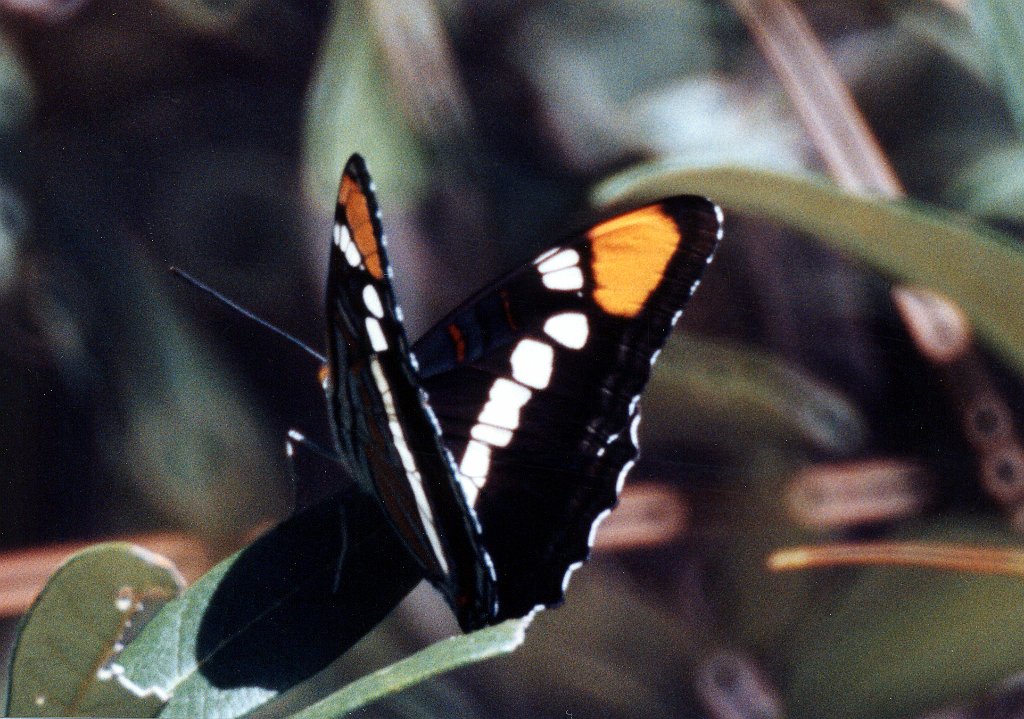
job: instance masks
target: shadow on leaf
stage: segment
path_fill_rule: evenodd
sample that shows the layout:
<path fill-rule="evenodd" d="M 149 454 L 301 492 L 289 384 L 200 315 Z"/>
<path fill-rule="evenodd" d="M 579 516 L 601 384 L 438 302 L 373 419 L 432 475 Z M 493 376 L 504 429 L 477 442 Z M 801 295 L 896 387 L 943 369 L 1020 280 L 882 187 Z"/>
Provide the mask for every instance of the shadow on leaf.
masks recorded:
<path fill-rule="evenodd" d="M 291 518 L 241 552 L 211 595 L 198 630 L 196 646 L 202 677 L 220 690 L 255 686 L 281 692 L 326 667 L 384 618 L 417 583 L 421 575 L 383 515 L 375 499 L 354 491 L 321 503 Z"/>

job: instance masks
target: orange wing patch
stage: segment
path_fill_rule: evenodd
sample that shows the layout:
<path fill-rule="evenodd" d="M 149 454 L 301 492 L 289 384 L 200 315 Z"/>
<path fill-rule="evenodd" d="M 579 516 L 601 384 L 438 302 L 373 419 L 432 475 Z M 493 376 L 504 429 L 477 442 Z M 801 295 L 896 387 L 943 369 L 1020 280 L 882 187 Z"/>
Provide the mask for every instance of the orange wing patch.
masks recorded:
<path fill-rule="evenodd" d="M 666 267 L 679 246 L 681 234 L 675 221 L 658 205 L 653 205 L 613 218 L 594 227 L 586 234 L 592 245 L 593 269 L 595 283 L 594 300 L 606 313 L 624 317 L 634 317 L 641 311 L 646 301 L 662 280 Z"/>
<path fill-rule="evenodd" d="M 344 208 L 353 239 L 362 256 L 368 271 L 376 279 L 383 279 L 384 273 L 378 250 L 377 242 L 367 196 L 363 193 L 356 180 L 346 173 L 343 177 L 339 190 L 338 201 Z"/>

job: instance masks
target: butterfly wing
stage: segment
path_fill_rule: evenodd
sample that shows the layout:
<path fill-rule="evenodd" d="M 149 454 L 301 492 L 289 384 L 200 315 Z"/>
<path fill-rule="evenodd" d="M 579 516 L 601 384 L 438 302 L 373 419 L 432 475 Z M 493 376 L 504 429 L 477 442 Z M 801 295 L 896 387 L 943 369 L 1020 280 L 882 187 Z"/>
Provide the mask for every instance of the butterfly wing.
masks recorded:
<path fill-rule="evenodd" d="M 443 429 L 443 437 L 458 462 L 462 485 L 477 514 L 497 578 L 498 611 L 495 620 L 524 615 L 535 608 L 560 603 L 571 571 L 587 558 L 598 522 L 615 504 L 625 476 L 636 455 L 637 404 L 654 361 L 713 254 L 721 233 L 721 211 L 706 199 L 688 196 L 671 198 L 615 217 L 547 252 L 464 305 L 422 337 L 413 347 L 420 361 L 420 377 Z"/>
<path fill-rule="evenodd" d="M 494 613 L 493 576 L 490 562 L 479 541 L 479 528 L 456 479 L 452 458 L 440 438 L 440 429 L 421 389 L 390 281 L 390 272 L 376 199 L 363 160 L 356 154 L 348 161 L 341 180 L 330 252 L 327 288 L 328 336 L 328 362 L 322 374 L 339 450 L 362 485 L 380 499 L 392 524 L 431 581 L 446 595 L 465 629 L 485 624 Z"/>

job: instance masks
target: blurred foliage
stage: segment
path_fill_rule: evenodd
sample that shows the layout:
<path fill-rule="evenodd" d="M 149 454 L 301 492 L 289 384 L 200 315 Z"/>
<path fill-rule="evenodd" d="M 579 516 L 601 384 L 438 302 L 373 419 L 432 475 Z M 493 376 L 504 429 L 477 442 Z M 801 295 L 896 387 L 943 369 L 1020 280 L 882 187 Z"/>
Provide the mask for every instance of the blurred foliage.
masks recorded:
<path fill-rule="evenodd" d="M 778 447 L 800 458 L 813 454 L 852 455 L 863 448 L 867 440 L 866 420 L 846 397 L 783 361 L 747 347 L 727 342 L 686 337 L 670 342 L 660 359 L 666 366 L 654 376 L 645 399 L 646 414 L 655 417 L 677 415 L 672 425 L 656 421 L 642 423 L 641 442 L 646 449 L 668 451 L 681 444 L 715 452 L 722 458 L 730 456 L 739 461 L 756 454 L 766 447 Z M 677 410 L 683 406 L 690 408 L 685 414 Z"/>
<path fill-rule="evenodd" d="M 975 32 L 985 47 L 992 81 L 999 90 L 1016 122 L 1018 134 L 1024 133 L 1024 63 L 1024 11 L 1018 3 L 1001 0 L 976 0 L 967 6 Z"/>
<path fill-rule="evenodd" d="M 1016 2 L 973 0 L 960 9 L 936 2 L 803 2 L 799 5 L 911 198 L 902 204 L 854 196 L 819 179 L 824 166 L 791 101 L 728 3 L 706 0 L 494 3 L 262 0 L 93 0 L 75 3 L 1 3 L 0 138 L 0 295 L 4 310 L 4 455 L 5 547 L 168 525 L 203 534 L 218 557 L 237 549 L 256 525 L 286 515 L 289 491 L 280 440 L 291 425 L 329 445 L 323 402 L 310 359 L 171 283 L 163 269 L 178 263 L 303 339 L 321 337 L 325 239 L 340 163 L 353 150 L 366 155 L 377 182 L 402 302 L 413 337 L 496 274 L 521 262 L 594 213 L 587 198 L 688 191 L 711 195 L 726 209 L 726 241 L 681 327 L 703 337 L 672 342 L 644 399 L 644 457 L 633 476 L 676 486 L 691 500 L 693 525 L 682 543 L 603 557 L 574 578 L 566 608 L 541 614 L 521 651 L 363 710 L 367 716 L 459 716 L 704 715 L 691 680 L 714 649 L 738 650 L 765 669 L 792 717 L 908 717 L 970 703 L 1024 667 L 1013 641 L 1020 587 L 1012 580 L 891 569 L 831 570 L 772 576 L 762 566 L 767 551 L 793 543 L 882 536 L 1017 545 L 1019 541 L 977 485 L 976 462 L 936 374 L 917 354 L 887 299 L 888 281 L 907 277 L 945 292 L 969 311 L 998 384 L 1021 423 L 1024 346 L 1021 323 L 1021 11 Z M 356 634 L 269 647 L 311 650 L 275 687 L 263 679 L 197 671 L 184 678 L 172 714 L 230 705 L 273 713 L 281 691 L 317 672 L 292 712 L 396 657 L 431 643 L 452 627 L 443 607 L 423 601 L 405 607 L 331 667 Z M 927 514 L 899 523 L 818 535 L 796 527 L 782 506 L 786 483 L 807 463 L 879 456 L 920 457 L 940 476 L 941 498 Z M 270 545 L 256 543 L 220 567 L 154 620 L 123 656 L 155 683 L 174 675 L 178 653 L 194 661 L 230 620 L 209 624 L 216 591 L 238 562 Z M 323 580 L 330 571 L 329 511 L 297 533 L 299 564 Z M 389 563 L 378 603 L 383 616 L 415 579 Z M 290 586 L 284 568 L 267 572 L 269 591 Z M 327 617 L 284 607 L 278 617 Z"/>
<path fill-rule="evenodd" d="M 982 155 L 955 179 L 948 192 L 965 210 L 976 216 L 1004 222 L 1017 223 L 1024 219 L 1024 191 L 1018 171 L 1024 161 L 1024 147 L 1009 144 Z"/>
<path fill-rule="evenodd" d="M 838 570 L 822 580 L 845 584 L 833 601 L 822 603 L 801 619 L 801 632 L 789 636 L 786 694 L 794 716 L 825 715 L 832 717 L 892 717 L 912 715 L 945 703 L 950 696 L 969 697 L 1018 671 L 1024 662 L 1024 652 L 1016 639 L 1024 621 L 1018 611 L 1024 590 L 1018 578 L 971 576 L 920 571 L 867 570 L 851 574 Z M 1019 540 L 990 518 L 953 515 L 896 533 L 899 538 L 958 540 L 977 544 L 1009 544 Z"/>
<path fill-rule="evenodd" d="M 324 41 L 317 70 L 319 80 L 313 86 L 307 101 L 305 140 L 305 150 L 317 205 L 326 217 L 333 211 L 341 169 L 348 157 L 356 151 L 373 159 L 373 176 L 379 185 L 393 188 L 392 197 L 380 197 L 386 207 L 414 204 L 426 179 L 422 156 L 423 149 L 387 89 L 387 69 L 362 3 L 341 3 Z"/>

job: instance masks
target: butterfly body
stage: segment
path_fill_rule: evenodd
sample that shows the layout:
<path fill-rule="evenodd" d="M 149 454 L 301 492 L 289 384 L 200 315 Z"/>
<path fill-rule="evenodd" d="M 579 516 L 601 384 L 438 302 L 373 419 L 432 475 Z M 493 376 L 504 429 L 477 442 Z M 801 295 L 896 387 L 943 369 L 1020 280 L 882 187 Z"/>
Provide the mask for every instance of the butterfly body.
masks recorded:
<path fill-rule="evenodd" d="M 638 401 L 655 359 L 711 257 L 721 233 L 720 211 L 702 197 L 675 197 L 612 218 L 555 247 L 473 297 L 409 347 L 391 286 L 382 229 L 368 174 L 360 157 L 354 155 L 343 172 L 331 251 L 327 295 L 329 317 L 327 391 L 339 449 L 353 466 L 355 476 L 380 499 L 390 520 L 431 581 L 445 594 L 466 631 L 561 602 L 570 572 L 587 558 L 598 521 L 612 508 L 637 451 Z"/>

